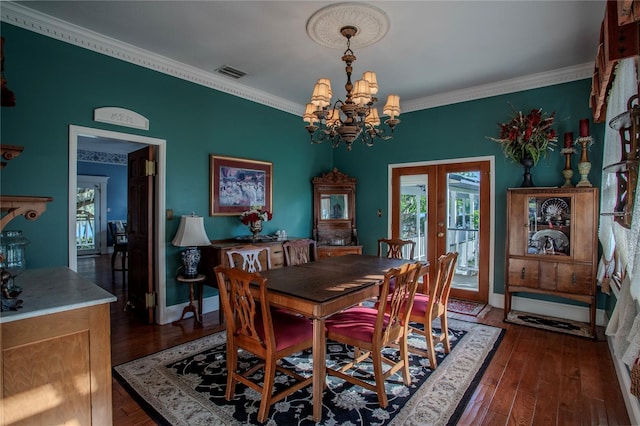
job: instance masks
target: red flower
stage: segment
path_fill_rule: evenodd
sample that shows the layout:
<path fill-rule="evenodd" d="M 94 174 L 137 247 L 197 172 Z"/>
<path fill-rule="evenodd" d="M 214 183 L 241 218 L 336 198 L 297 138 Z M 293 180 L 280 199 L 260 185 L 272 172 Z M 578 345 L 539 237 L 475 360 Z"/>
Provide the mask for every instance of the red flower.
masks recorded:
<path fill-rule="evenodd" d="M 244 225 L 248 225 L 252 222 L 263 221 L 268 221 L 272 219 L 272 213 L 266 210 L 258 209 L 251 209 L 253 210 L 246 211 L 242 213 L 239 219 Z"/>

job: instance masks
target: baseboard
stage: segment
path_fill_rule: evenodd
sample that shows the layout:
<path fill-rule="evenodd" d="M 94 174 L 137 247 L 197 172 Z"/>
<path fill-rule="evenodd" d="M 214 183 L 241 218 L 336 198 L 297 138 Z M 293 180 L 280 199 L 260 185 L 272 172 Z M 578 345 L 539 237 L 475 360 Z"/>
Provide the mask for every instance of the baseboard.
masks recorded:
<path fill-rule="evenodd" d="M 541 315 L 582 322 L 589 322 L 589 307 L 572 305 L 561 303 L 538 300 L 524 297 L 512 296 L 512 309 L 514 310 Z M 493 294 L 490 301 L 491 305 L 502 308 L 504 307 L 504 295 L 500 294 Z M 605 311 L 601 309 L 596 309 L 596 326 L 604 326 L 606 322 L 605 317 Z"/>
<path fill-rule="evenodd" d="M 608 335 L 607 339 L 611 355 L 613 361 L 623 397 L 631 425 L 636 425 L 640 424 L 640 402 L 638 398 L 630 393 L 631 378 L 628 367 L 617 357 L 615 355 L 613 351 L 613 337 Z"/>
<path fill-rule="evenodd" d="M 181 318 L 184 307 L 188 306 L 188 302 L 183 303 L 169 306 L 167 306 L 165 310 L 165 318 L 168 323 L 178 320 Z M 219 310 L 219 298 L 218 295 L 204 298 L 203 303 L 203 314 Z M 188 313 L 185 315 L 185 319 L 193 317 L 193 313 Z"/>

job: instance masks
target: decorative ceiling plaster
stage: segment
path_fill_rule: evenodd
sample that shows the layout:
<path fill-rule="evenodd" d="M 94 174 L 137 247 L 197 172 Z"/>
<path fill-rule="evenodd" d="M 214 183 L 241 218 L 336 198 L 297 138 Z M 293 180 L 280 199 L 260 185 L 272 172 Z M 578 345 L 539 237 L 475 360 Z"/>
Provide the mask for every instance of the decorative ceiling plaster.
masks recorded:
<path fill-rule="evenodd" d="M 340 30 L 347 25 L 357 28 L 357 34 L 350 40 L 351 48 L 356 49 L 372 45 L 384 37 L 390 28 L 389 18 L 384 11 L 376 7 L 363 3 L 337 3 L 321 9 L 311 16 L 307 23 L 306 29 L 310 38 L 322 46 L 344 50 L 346 46 L 346 41 Z"/>

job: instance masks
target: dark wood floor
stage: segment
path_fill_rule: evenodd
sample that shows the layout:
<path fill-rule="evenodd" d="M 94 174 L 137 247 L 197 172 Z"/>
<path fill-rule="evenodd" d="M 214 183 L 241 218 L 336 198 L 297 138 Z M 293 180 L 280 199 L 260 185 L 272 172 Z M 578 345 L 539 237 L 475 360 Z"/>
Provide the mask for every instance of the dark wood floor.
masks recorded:
<path fill-rule="evenodd" d="M 502 321 L 503 311 L 495 308 L 479 322 L 507 329 L 503 340 L 458 424 L 467 425 L 627 425 L 629 421 L 607 344 L 602 338 L 597 341 L 505 323 Z M 78 272 L 117 296 L 118 301 L 111 305 L 112 351 L 112 364 L 116 365 L 220 330 L 217 313 L 204 314 L 204 327 L 196 328 L 192 319 L 185 319 L 177 325 L 147 325 L 128 312 L 124 312 L 125 301 L 121 273 L 112 284 L 109 255 L 78 259 Z M 114 425 L 151 425 L 155 424 L 119 384 L 113 380 L 113 413 Z"/>

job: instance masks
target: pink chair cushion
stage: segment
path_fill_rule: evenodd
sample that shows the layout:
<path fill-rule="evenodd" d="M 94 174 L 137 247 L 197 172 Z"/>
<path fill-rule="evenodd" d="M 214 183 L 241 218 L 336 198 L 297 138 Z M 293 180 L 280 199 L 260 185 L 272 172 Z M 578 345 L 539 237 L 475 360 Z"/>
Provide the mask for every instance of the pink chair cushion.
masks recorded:
<path fill-rule="evenodd" d="M 276 350 L 279 351 L 295 345 L 309 339 L 313 339 L 313 327 L 312 323 L 309 319 L 291 314 L 279 309 L 272 309 L 271 314 L 274 331 L 274 336 L 276 344 Z M 259 336 L 264 340 L 265 337 L 262 319 L 262 315 L 258 314 L 256 317 L 256 326 Z"/>
<path fill-rule="evenodd" d="M 330 317 L 326 321 L 326 327 L 329 332 L 367 342 L 371 342 L 373 338 L 374 330 L 378 309 L 363 307 L 353 307 Z M 388 316 L 385 316 L 384 326 L 388 323 Z"/>
<path fill-rule="evenodd" d="M 429 301 L 429 296 L 427 295 L 416 293 L 414 298 L 414 302 L 412 307 L 411 314 L 413 316 L 425 316 L 426 312 Z M 379 305 L 379 302 L 376 302 L 375 307 L 377 309 Z M 387 299 L 390 300 L 391 296 Z M 388 305 L 386 309 L 389 309 Z"/>
<path fill-rule="evenodd" d="M 416 294 L 414 300 L 411 313 L 412 316 L 420 316 L 424 317 L 426 313 L 429 302 L 429 296 L 422 294 Z"/>

